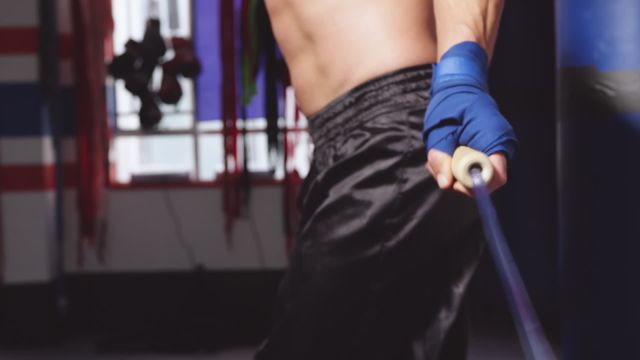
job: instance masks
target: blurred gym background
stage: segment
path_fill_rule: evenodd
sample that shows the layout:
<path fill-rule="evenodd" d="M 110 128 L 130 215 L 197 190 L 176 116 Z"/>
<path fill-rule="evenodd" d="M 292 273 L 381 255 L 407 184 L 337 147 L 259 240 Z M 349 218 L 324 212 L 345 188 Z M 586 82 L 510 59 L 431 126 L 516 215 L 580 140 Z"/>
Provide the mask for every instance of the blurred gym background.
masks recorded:
<path fill-rule="evenodd" d="M 225 359 L 247 359 L 269 329 L 275 291 L 286 266 L 296 227 L 296 193 L 307 171 L 312 150 L 304 116 L 297 111 L 284 63 L 273 40 L 262 0 L 0 0 L 0 277 L 0 359 L 90 359 L 97 353 L 119 359 L 147 358 L 166 359 L 210 358 L 234 349 Z M 563 313 L 559 225 L 555 14 L 553 0 L 537 1 L 507 1 L 491 72 L 491 90 L 505 115 L 513 123 L 522 144 L 512 165 L 509 184 L 495 195 L 504 229 L 544 327 L 556 345 L 560 346 Z M 490 258 L 486 253 L 468 294 L 472 328 L 471 359 L 522 359 L 508 307 Z"/>

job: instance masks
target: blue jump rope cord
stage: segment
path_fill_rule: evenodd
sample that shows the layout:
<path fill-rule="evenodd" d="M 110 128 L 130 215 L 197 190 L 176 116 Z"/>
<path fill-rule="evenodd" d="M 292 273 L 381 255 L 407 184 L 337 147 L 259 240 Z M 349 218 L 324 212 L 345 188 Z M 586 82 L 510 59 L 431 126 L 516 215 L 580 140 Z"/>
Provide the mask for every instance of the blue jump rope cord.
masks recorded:
<path fill-rule="evenodd" d="M 556 358 L 536 314 L 518 270 L 501 229 L 496 212 L 493 206 L 480 169 L 472 169 L 470 173 L 473 183 L 473 188 L 483 227 L 486 240 L 505 290 L 512 312 L 516 326 L 525 355 L 528 360 L 551 360 Z"/>

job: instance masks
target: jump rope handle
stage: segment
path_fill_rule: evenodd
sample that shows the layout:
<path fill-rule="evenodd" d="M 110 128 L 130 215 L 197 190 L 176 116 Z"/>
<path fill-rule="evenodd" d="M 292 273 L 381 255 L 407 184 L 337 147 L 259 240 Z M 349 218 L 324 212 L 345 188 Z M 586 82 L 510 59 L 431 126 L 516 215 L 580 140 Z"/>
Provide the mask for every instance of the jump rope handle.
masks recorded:
<path fill-rule="evenodd" d="M 483 153 L 466 146 L 460 146 L 454 152 L 452 160 L 452 172 L 455 178 L 463 185 L 468 188 L 473 188 L 473 183 L 470 173 L 472 169 L 477 168 L 481 170 L 481 174 L 485 184 L 488 184 L 491 180 L 493 176 L 493 167 L 487 155 Z"/>

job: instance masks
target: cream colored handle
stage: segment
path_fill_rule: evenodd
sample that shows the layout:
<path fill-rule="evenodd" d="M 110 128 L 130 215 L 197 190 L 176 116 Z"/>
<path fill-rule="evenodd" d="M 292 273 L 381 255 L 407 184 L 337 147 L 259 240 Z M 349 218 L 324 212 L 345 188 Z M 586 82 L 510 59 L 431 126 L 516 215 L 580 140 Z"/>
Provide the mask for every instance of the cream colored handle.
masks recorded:
<path fill-rule="evenodd" d="M 490 182 L 493 176 L 493 166 L 486 154 L 465 146 L 459 146 L 453 154 L 452 165 L 452 173 L 457 180 L 467 188 L 473 188 L 473 183 L 470 174 L 470 170 L 475 167 L 479 167 L 481 170 L 482 177 L 486 185 Z"/>

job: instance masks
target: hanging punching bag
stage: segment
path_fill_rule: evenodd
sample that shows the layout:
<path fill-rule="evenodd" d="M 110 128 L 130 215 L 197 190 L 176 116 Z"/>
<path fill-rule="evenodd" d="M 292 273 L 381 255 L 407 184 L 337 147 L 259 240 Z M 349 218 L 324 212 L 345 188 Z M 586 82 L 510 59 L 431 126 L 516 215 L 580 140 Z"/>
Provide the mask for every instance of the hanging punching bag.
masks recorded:
<path fill-rule="evenodd" d="M 640 359 L 639 337 L 640 333 L 640 47 L 640 0 L 556 0 L 558 88 L 558 188 L 560 216 L 560 266 L 562 274 L 564 328 L 563 359 Z"/>

